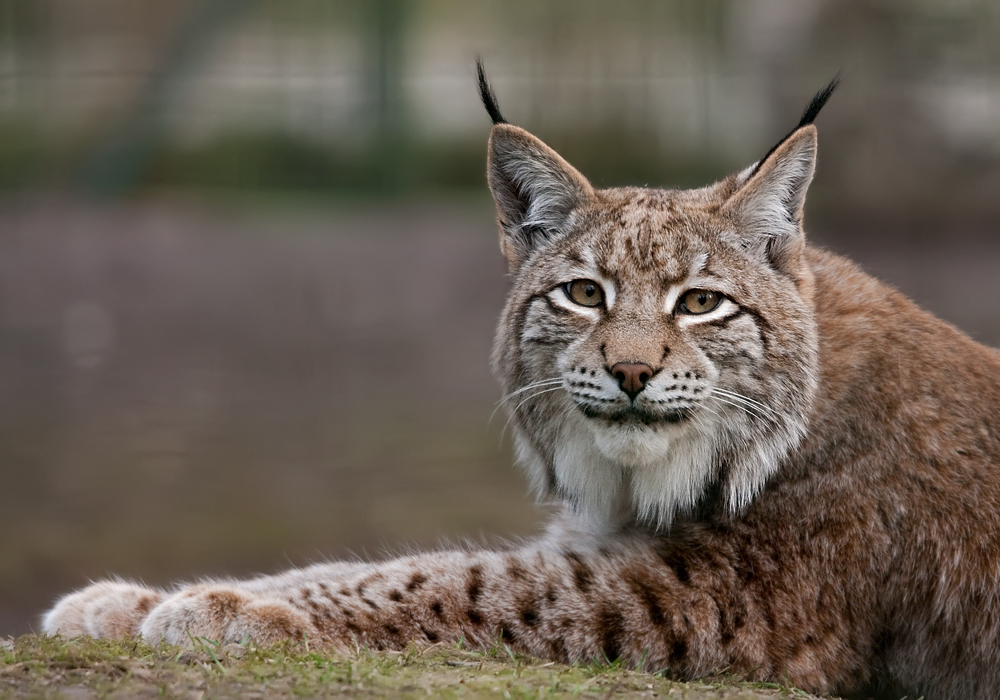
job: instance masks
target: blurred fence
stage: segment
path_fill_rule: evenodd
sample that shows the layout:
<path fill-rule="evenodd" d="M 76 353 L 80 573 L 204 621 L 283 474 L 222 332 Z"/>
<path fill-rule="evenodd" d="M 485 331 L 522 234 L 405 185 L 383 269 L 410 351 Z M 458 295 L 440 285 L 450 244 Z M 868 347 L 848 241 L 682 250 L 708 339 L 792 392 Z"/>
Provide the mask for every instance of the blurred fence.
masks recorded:
<path fill-rule="evenodd" d="M 591 1 L 443 0 L 1 0 L 0 5 L 0 184 L 8 188 L 56 184 L 118 192 L 153 186 L 399 191 L 482 187 L 482 137 L 487 123 L 472 86 L 474 57 L 484 57 L 506 113 L 561 149 L 599 183 L 693 184 L 753 160 L 790 126 L 810 95 L 839 70 L 845 83 L 823 119 L 823 166 L 828 187 L 836 182 L 838 211 L 846 200 L 867 210 L 992 210 L 1000 156 L 1000 6 L 990 0 L 673 0 Z"/>

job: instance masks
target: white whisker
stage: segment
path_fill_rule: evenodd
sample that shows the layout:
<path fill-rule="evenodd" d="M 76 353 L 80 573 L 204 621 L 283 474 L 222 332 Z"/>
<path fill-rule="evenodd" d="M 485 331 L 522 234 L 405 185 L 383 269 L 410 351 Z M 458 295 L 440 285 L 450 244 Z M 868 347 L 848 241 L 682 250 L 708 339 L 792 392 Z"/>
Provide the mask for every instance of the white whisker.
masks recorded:
<path fill-rule="evenodd" d="M 721 419 L 723 418 L 722 414 L 717 410 L 706 403 L 703 402 L 698 405 L 698 408 L 702 408 L 712 414 Z M 696 410 L 693 415 L 701 417 Z"/>
<path fill-rule="evenodd" d="M 737 408 L 754 417 L 764 420 L 774 420 L 769 416 L 753 412 L 752 407 L 729 400 L 720 395 L 715 395 L 716 400 L 717 400 Z"/>
<path fill-rule="evenodd" d="M 562 387 L 553 387 L 551 388 L 543 389 L 527 397 L 518 403 L 515 407 L 511 412 L 512 414 L 516 414 L 517 410 L 523 405 L 529 401 L 534 399 L 543 394 L 550 393 L 558 390 Z"/>
<path fill-rule="evenodd" d="M 510 398 L 524 392 L 537 387 L 558 383 L 562 383 L 563 379 L 559 377 L 555 378 L 551 378 L 534 382 L 509 393 L 499 400 L 498 403 L 502 403 L 506 401 Z"/>
<path fill-rule="evenodd" d="M 516 390 L 511 392 L 503 397 L 497 402 L 488 422 L 491 422 L 499 408 L 505 403 L 511 399 L 527 391 L 544 386 L 549 386 L 554 384 L 558 385 L 562 383 L 562 378 L 550 378 L 529 384 Z"/>
<path fill-rule="evenodd" d="M 557 386 L 551 388 L 543 389 L 525 398 L 521 401 L 510 411 L 510 415 L 501 432 L 501 441 L 502 441 L 507 428 L 517 413 L 518 409 L 526 403 L 534 399 L 543 394 L 550 393 L 561 389 L 561 386 Z"/>
<path fill-rule="evenodd" d="M 718 397 L 722 397 L 735 402 L 749 409 L 754 410 L 758 409 L 769 413 L 767 417 L 773 420 L 780 418 L 779 414 L 769 407 L 742 395 L 727 391 L 714 388 L 709 391 Z"/>
<path fill-rule="evenodd" d="M 760 402 L 738 393 L 717 388 L 713 388 L 710 390 L 714 393 L 723 394 L 731 398 L 743 401 L 750 404 L 767 411 L 773 415 L 775 415 L 775 411 L 768 406 Z"/>

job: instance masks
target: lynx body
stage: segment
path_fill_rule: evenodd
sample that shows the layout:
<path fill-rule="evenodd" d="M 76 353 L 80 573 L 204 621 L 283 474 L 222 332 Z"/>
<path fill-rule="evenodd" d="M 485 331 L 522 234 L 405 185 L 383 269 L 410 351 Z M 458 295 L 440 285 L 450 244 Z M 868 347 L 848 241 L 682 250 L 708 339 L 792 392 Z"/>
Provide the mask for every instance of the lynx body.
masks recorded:
<path fill-rule="evenodd" d="M 102 636 L 138 635 L 185 645 L 192 635 L 225 640 L 302 638 L 346 651 L 356 642 L 381 650 L 459 638 L 485 646 L 500 636 L 518 650 L 563 661 L 616 658 L 690 678 L 726 669 L 823 693 L 851 692 L 878 684 L 929 698 L 992 697 L 1000 688 L 1000 357 L 837 256 L 807 246 L 802 229 L 803 204 L 816 160 L 815 115 L 830 92 L 820 93 L 797 128 L 756 165 L 699 190 L 593 189 L 584 177 L 538 139 L 503 121 L 484 79 L 481 92 L 495 123 L 489 145 L 488 179 L 498 207 L 501 244 L 514 282 L 496 337 L 494 364 L 512 411 L 518 455 L 541 495 L 565 505 L 544 536 L 509 548 L 439 551 L 375 563 L 324 564 L 248 581 L 211 581 L 164 591 L 118 581 L 98 583 L 63 598 L 42 622 L 47 633 Z"/>

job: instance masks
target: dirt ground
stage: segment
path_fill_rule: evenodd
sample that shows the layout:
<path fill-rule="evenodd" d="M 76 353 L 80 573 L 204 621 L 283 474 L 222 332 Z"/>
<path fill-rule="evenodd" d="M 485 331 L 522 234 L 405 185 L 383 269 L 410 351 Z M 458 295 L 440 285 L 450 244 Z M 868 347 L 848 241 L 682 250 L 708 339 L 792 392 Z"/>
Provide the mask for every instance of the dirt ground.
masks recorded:
<path fill-rule="evenodd" d="M 26 633 L 57 594 L 113 573 L 156 584 L 208 575 L 247 575 L 355 553 L 367 556 L 436 544 L 443 538 L 527 535 L 537 530 L 544 514 L 535 508 L 502 436 L 504 415 L 491 416 L 499 393 L 488 366 L 492 335 L 508 284 L 496 243 L 492 206 L 486 197 L 421 203 L 213 200 L 161 193 L 124 201 L 95 201 L 55 194 L 33 194 L 0 200 L 0 628 L 0 635 Z M 986 343 L 1000 344 L 1000 250 L 988 235 L 948 231 L 920 242 L 875 231 L 828 231 L 820 225 L 814 238 L 861 261 L 865 266 Z"/>

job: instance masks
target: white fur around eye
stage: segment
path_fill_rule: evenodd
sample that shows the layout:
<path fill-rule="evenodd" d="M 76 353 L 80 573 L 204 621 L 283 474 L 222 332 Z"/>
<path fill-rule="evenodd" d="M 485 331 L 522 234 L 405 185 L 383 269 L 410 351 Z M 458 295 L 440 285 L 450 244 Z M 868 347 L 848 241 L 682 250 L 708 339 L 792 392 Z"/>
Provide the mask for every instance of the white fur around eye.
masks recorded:
<path fill-rule="evenodd" d="M 675 284 L 670 287 L 667 294 L 664 305 L 664 310 L 668 315 L 673 313 L 677 305 L 681 293 L 684 292 L 690 288 L 686 282 L 682 284 Z"/>
<path fill-rule="evenodd" d="M 575 312 L 592 320 L 596 321 L 600 319 L 605 310 L 613 308 L 615 297 L 615 288 L 613 283 L 593 270 L 573 269 L 568 272 L 566 283 L 560 284 L 548 293 L 548 299 L 557 306 Z M 576 303 L 567 296 L 565 289 L 565 284 L 578 279 L 587 279 L 595 281 L 601 286 L 604 298 L 602 307 L 587 307 Z"/>
<path fill-rule="evenodd" d="M 600 283 L 604 291 L 605 298 L 604 299 L 605 308 L 612 309 L 614 306 L 616 294 L 615 285 L 609 280 L 599 275 L 595 276 L 590 277 Z"/>
<path fill-rule="evenodd" d="M 548 295 L 549 300 L 556 306 L 579 314 L 595 322 L 599 320 L 604 310 L 600 307 L 589 307 L 578 304 L 572 301 L 567 295 L 565 291 L 565 285 L 562 284 L 552 290 Z"/>
<path fill-rule="evenodd" d="M 738 305 L 727 297 L 722 297 L 718 305 L 711 311 L 701 314 L 694 314 L 678 313 L 676 317 L 678 326 L 683 327 L 712 321 L 732 315 L 739 309 Z"/>

